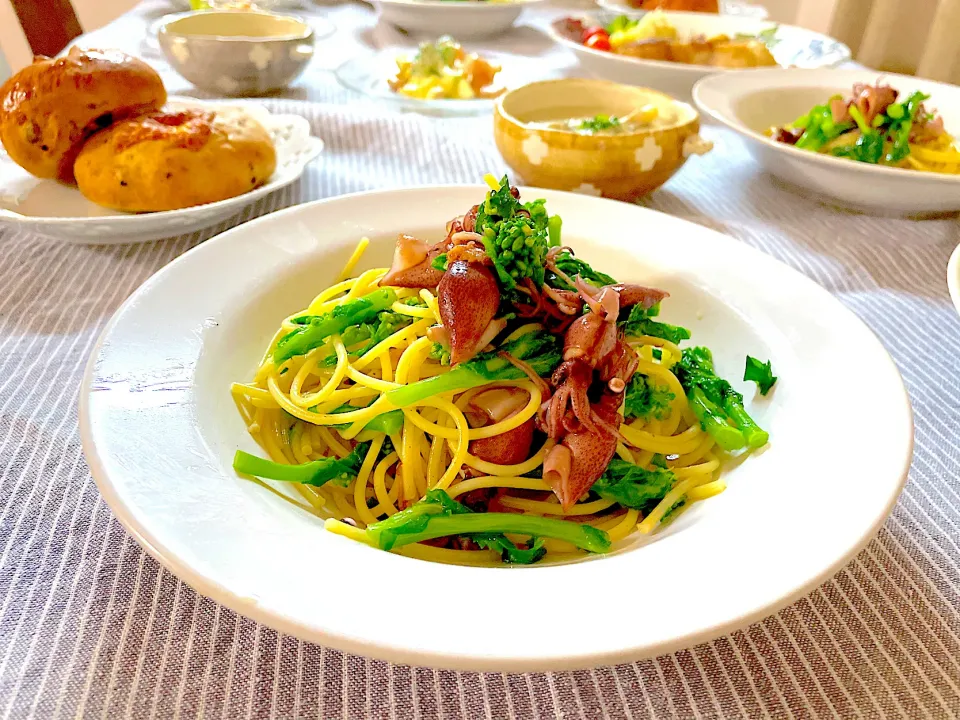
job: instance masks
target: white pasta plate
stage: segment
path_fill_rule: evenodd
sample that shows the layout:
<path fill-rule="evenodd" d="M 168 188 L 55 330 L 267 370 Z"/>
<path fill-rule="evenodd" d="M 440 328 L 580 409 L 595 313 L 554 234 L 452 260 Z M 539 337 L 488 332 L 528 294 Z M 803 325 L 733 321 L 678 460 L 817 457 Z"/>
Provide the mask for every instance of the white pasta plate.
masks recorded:
<path fill-rule="evenodd" d="M 756 622 L 822 583 L 853 557 L 880 528 L 903 486 L 912 453 L 912 413 L 895 363 L 863 322 L 819 285 L 758 250 L 698 225 L 625 203 L 553 191 L 522 189 L 525 199 L 542 198 L 563 220 L 564 240 L 596 267 L 616 271 L 618 279 L 656 285 L 672 293 L 663 316 L 691 328 L 695 341 L 713 347 L 717 366 L 747 397 L 748 410 L 772 435 L 767 449 L 725 470 L 726 492 L 693 506 L 649 540 L 631 534 L 608 554 L 566 564 L 510 568 L 443 565 L 385 552 L 326 531 L 320 518 L 281 496 L 287 488 L 257 484 L 232 472 L 234 451 L 259 452 L 231 397 L 230 382 L 251 377 L 280 319 L 301 308 L 335 279 L 362 235 L 372 239 L 358 270 L 387 265 L 400 231 L 435 241 L 443 237 L 445 222 L 478 202 L 484 187 L 448 186 L 373 192 L 300 205 L 242 225 L 184 254 L 148 280 L 110 320 L 88 362 L 81 392 L 80 419 L 83 447 L 101 493 L 128 531 L 160 562 L 203 594 L 279 631 L 339 649 L 404 663 L 501 671 L 573 668 L 635 660 L 693 645 Z M 772 393 L 762 399 L 739 380 L 745 352 L 770 359 L 780 380 Z M 837 358 L 857 357 L 857 372 L 840 371 Z M 437 626 L 455 621 L 455 632 Z"/>
<path fill-rule="evenodd" d="M 849 48 L 833 38 L 804 28 L 774 23 L 753 17 L 686 12 L 663 12 L 664 16 L 677 30 L 680 39 L 700 35 L 710 37 L 723 34 L 732 37 L 739 34 L 752 35 L 776 27 L 776 42 L 769 49 L 779 65 L 806 68 L 832 67 L 849 60 L 851 56 Z M 553 39 L 573 51 L 577 56 L 582 67 L 594 76 L 617 82 L 648 87 L 685 99 L 689 98 L 693 85 L 703 77 L 713 74 L 744 74 L 745 70 L 641 59 L 593 49 L 563 35 L 551 25 L 548 30 Z M 581 18 L 587 24 L 602 24 L 612 15 L 608 13 L 602 16 Z"/>
<path fill-rule="evenodd" d="M 960 312 L 960 244 L 951 255 L 948 265 L 947 276 L 948 287 L 952 301 L 959 314 Z"/>
<path fill-rule="evenodd" d="M 763 20 L 767 18 L 769 14 L 765 7 L 735 0 L 722 0 L 719 4 L 720 14 L 748 17 Z M 597 0 L 597 5 L 606 10 L 618 14 L 624 14 L 636 17 L 640 17 L 648 11 L 633 7 L 625 0 Z"/>
<path fill-rule="evenodd" d="M 446 34 L 462 39 L 488 37 L 509 29 L 521 14 L 523 8 L 545 0 L 373 0 L 383 21 L 407 31 L 421 35 L 435 37 Z"/>
<path fill-rule="evenodd" d="M 385 102 L 413 111 L 434 115 L 466 115 L 492 112 L 495 98 L 458 99 L 424 99 L 414 98 L 395 92 L 389 87 L 388 79 L 396 75 L 397 68 L 396 59 L 401 54 L 413 54 L 416 50 L 404 51 L 393 50 L 371 55 L 362 55 L 346 61 L 334 73 L 343 86 L 379 103 Z M 482 56 L 490 62 L 500 65 L 502 69 L 497 75 L 492 87 L 511 89 L 538 80 L 549 79 L 559 75 L 533 60 L 515 54 L 483 52 Z"/>
<path fill-rule="evenodd" d="M 168 106 L 240 107 L 257 119 L 267 130 L 275 143 L 277 154 L 277 168 L 267 183 L 245 194 L 225 200 L 178 210 L 137 214 L 126 213 L 99 206 L 86 199 L 76 188 L 34 177 L 15 163 L 0 149 L 0 227 L 10 227 L 68 243 L 91 244 L 119 244 L 144 242 L 193 232 L 228 219 L 252 203 L 296 181 L 308 165 L 323 150 L 323 141 L 311 135 L 308 120 L 297 115 L 274 115 L 261 105 L 253 103 L 206 103 L 195 100 L 171 99 Z"/>
<path fill-rule="evenodd" d="M 867 70 L 801 70 L 765 69 L 736 75 L 716 75 L 700 81 L 694 89 L 694 97 L 700 111 L 739 134 L 758 163 L 763 169 L 820 200 L 857 210 L 888 215 L 918 215 L 960 211 L 960 176 L 856 162 L 800 149 L 768 138 L 764 132 L 771 127 L 788 124 L 837 93 L 849 98 L 854 83 L 876 84 L 879 80 L 897 89 L 903 98 L 918 90 L 931 96 L 927 104 L 942 116 L 945 129 L 955 136 L 960 134 L 960 88 L 919 78 Z"/>

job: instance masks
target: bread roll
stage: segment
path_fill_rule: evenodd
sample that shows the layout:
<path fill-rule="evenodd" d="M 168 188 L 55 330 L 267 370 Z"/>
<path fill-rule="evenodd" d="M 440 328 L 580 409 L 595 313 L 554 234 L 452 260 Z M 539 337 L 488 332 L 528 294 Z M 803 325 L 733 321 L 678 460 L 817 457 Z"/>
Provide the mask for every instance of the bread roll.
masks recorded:
<path fill-rule="evenodd" d="M 64 57 L 53 59 L 40 57 L 7 80 L 0 89 L 0 140 L 12 159 L 36 177 L 58 179 L 69 184 L 74 181 L 73 164 L 83 142 L 95 132 L 119 119 L 159 109 L 166 102 L 166 93 L 160 76 L 144 62 L 119 51 L 83 50 L 73 47 Z"/>
<path fill-rule="evenodd" d="M 142 212 L 172 210 L 223 200 L 245 193 L 268 181 L 276 168 L 276 152 L 270 136 L 262 126 L 246 113 L 233 109 L 184 109 L 158 112 L 120 122 L 94 136 L 82 149 L 75 164 L 76 179 L 81 192 L 94 203 L 126 212 Z"/>

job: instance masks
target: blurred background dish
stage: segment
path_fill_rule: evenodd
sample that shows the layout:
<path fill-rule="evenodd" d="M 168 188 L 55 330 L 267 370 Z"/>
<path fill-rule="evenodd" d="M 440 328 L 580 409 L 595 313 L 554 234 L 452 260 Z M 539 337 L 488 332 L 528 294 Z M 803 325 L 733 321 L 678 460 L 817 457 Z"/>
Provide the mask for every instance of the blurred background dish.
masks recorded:
<path fill-rule="evenodd" d="M 658 16 L 671 30 L 679 41 L 691 40 L 699 36 L 710 38 L 723 35 L 731 39 L 754 38 L 763 42 L 778 65 L 807 68 L 832 67 L 851 59 L 850 49 L 838 41 L 816 32 L 795 26 L 777 24 L 749 17 L 700 13 L 658 11 Z M 599 27 L 609 32 L 613 24 L 623 25 L 625 17 L 594 16 L 586 15 L 558 20 L 548 27 L 548 32 L 553 39 L 576 54 L 582 68 L 593 76 L 622 83 L 646 86 L 686 99 L 690 97 L 693 85 L 701 78 L 712 73 L 740 72 L 744 67 L 720 67 L 642 58 L 585 45 L 578 30 L 574 31 L 578 22 L 584 27 Z M 651 18 L 651 12 L 643 18 Z"/>
<path fill-rule="evenodd" d="M 877 73 L 873 70 L 843 70 L 829 69 L 809 70 L 763 69 L 747 73 L 718 74 L 702 79 L 694 89 L 694 100 L 701 111 L 739 134 L 753 156 L 763 169 L 823 200 L 858 210 L 884 214 L 914 215 L 960 211 L 960 175 L 918 171 L 849 160 L 798 148 L 767 136 L 766 131 L 771 127 L 790 123 L 834 95 L 849 96 L 853 84 L 875 85 L 879 79 L 897 88 L 904 97 L 918 90 L 932 97 L 947 132 L 960 132 L 960 88 L 910 76 Z"/>
<path fill-rule="evenodd" d="M 487 37 L 506 30 L 511 27 L 520 15 L 524 7 L 545 0 L 374 0 L 374 4 L 379 10 L 382 20 L 403 30 L 423 36 L 436 37 L 447 33 L 454 34 L 461 39 Z"/>
<path fill-rule="evenodd" d="M 250 4 L 260 10 L 267 10 L 278 9 L 289 10 L 302 9 L 304 6 L 304 0 L 252 0 Z M 196 9 L 191 2 L 191 0 L 169 0 L 170 4 L 182 11 L 190 11 Z M 219 8 L 228 3 L 224 0 L 201 0 L 196 4 L 206 4 L 211 6 L 211 8 Z"/>
<path fill-rule="evenodd" d="M 173 68 L 198 88 L 226 96 L 255 96 L 277 91 L 291 84 L 306 68 L 314 53 L 314 32 L 310 25 L 298 18 L 267 13 L 223 10 L 194 12 L 170 20 L 160 25 L 158 37 L 161 49 Z"/>
<path fill-rule="evenodd" d="M 960 245 L 958 245 L 951 255 L 948 265 L 947 276 L 947 282 L 951 298 L 958 313 L 960 313 Z"/>
<path fill-rule="evenodd" d="M 345 88 L 360 93 L 370 100 L 389 103 L 410 110 L 433 115 L 466 115 L 492 112 L 495 97 L 478 97 L 466 99 L 454 99 L 446 97 L 422 98 L 408 96 L 392 89 L 389 81 L 397 75 L 398 58 L 415 56 L 416 51 L 400 52 L 393 50 L 371 55 L 361 55 L 344 62 L 335 72 L 337 79 Z M 544 71 L 533 59 L 512 54 L 483 52 L 483 60 L 501 68 L 488 90 L 493 94 L 499 89 L 514 88 L 536 80 L 559 76 L 559 73 Z"/>
<path fill-rule="evenodd" d="M 767 9 L 760 5 L 752 4 L 738 0 L 722 0 L 714 3 L 719 14 L 749 17 L 761 20 L 768 18 L 769 14 Z M 603 9 L 615 14 L 624 14 L 638 17 L 655 8 L 650 6 L 642 0 L 604 0 L 596 0 L 597 4 Z M 690 11 L 697 11 L 692 8 L 674 7 L 669 4 L 660 3 L 658 8 L 663 10 Z"/>
<path fill-rule="evenodd" d="M 690 155 L 706 152 L 712 146 L 699 138 L 699 115 L 693 107 L 656 91 L 597 80 L 566 79 L 534 83 L 506 93 L 496 102 L 494 132 L 497 147 L 507 164 L 525 183 L 538 187 L 565 190 L 633 202 L 658 188 L 680 169 Z"/>

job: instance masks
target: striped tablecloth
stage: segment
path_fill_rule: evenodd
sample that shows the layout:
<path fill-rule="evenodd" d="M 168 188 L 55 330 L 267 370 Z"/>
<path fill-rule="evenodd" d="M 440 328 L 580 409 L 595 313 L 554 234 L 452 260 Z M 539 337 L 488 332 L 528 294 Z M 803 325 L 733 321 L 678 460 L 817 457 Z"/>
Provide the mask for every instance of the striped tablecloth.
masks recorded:
<path fill-rule="evenodd" d="M 736 137 L 711 127 L 704 132 L 717 143 L 714 153 L 694 160 L 646 205 L 720 230 L 770 254 L 820 282 L 869 324 L 893 355 L 905 379 L 916 415 L 916 452 L 907 488 L 882 532 L 851 564 L 811 594 L 761 623 L 711 643 L 643 662 L 582 672 L 519 675 L 461 673 L 391 665 L 322 648 L 264 628 L 204 598 L 163 570 L 128 537 L 99 496 L 82 455 L 77 426 L 77 394 L 84 363 L 101 328 L 125 298 L 158 269 L 192 246 L 238 222 L 296 203 L 361 190 L 425 183 L 476 183 L 484 171 L 505 171 L 492 143 L 489 117 L 440 121 L 365 104 L 339 89 L 328 71 L 342 52 L 398 40 L 364 5 L 322 7 L 342 31 L 291 95 L 310 101 L 269 100 L 271 109 L 305 115 L 328 149 L 301 182 L 256 205 L 231 222 L 188 237 L 122 247 L 66 246 L 24 234 L 0 233 L 0 713 L 4 717 L 424 718 L 824 718 L 960 718 L 960 323 L 948 299 L 944 278 L 948 254 L 960 240 L 956 218 L 915 222 L 843 214 L 792 194 L 758 171 Z M 120 19 L 88 42 L 141 50 L 147 24 L 163 12 L 157 0 Z M 570 60 L 530 29 L 520 29 L 513 39 L 558 67 Z M 856 357 L 837 358 L 837 372 L 856 372 Z M 188 86 L 164 70 L 173 93 Z"/>

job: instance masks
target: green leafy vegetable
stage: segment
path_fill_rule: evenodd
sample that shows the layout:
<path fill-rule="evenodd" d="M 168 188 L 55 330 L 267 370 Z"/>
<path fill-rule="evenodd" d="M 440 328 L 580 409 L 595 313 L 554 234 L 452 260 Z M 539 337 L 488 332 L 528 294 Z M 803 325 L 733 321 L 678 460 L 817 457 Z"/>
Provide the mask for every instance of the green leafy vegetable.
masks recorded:
<path fill-rule="evenodd" d="M 734 35 L 734 40 L 757 40 L 763 43 L 769 48 L 773 48 L 780 42 L 780 38 L 776 36 L 779 29 L 779 25 L 774 25 L 754 34 L 738 33 Z"/>
<path fill-rule="evenodd" d="M 576 129 L 590 133 L 594 133 L 616 128 L 620 128 L 621 123 L 619 118 L 615 116 L 611 116 L 603 114 L 599 114 L 592 118 L 581 121 L 576 127 Z"/>
<path fill-rule="evenodd" d="M 848 111 L 860 130 L 860 135 L 854 144 L 833 148 L 831 152 L 834 156 L 847 158 L 862 162 L 873 164 L 879 163 L 884 154 L 885 134 L 880 132 L 868 124 L 856 104 L 851 104 Z"/>
<path fill-rule="evenodd" d="M 604 498 L 614 500 L 624 506 L 648 512 L 668 493 L 676 482 L 676 476 L 670 470 L 664 469 L 649 470 L 616 457 L 610 463 L 601 477 L 594 484 L 590 490 Z"/>
<path fill-rule="evenodd" d="M 420 75 L 442 75 L 445 69 L 453 66 L 461 46 L 450 36 L 442 36 L 435 43 L 427 42 L 420 43 L 417 53 L 414 58 L 415 74 Z"/>
<path fill-rule="evenodd" d="M 648 336 L 660 338 L 676 344 L 691 337 L 690 331 L 682 327 L 656 321 L 651 319 L 659 315 L 660 308 L 658 303 L 649 308 L 645 308 L 640 304 L 633 306 L 627 320 L 620 322 L 625 334 L 629 337 Z"/>
<path fill-rule="evenodd" d="M 770 361 L 763 363 L 754 357 L 747 355 L 743 380 L 748 381 L 752 381 L 756 383 L 761 394 L 765 396 L 776 382 L 778 378 L 772 374 L 772 365 Z"/>
<path fill-rule="evenodd" d="M 239 473 L 280 481 L 301 483 L 306 485 L 321 486 L 330 481 L 345 488 L 356 477 L 370 443 L 363 443 L 357 445 L 347 457 L 341 459 L 330 457 L 298 465 L 290 465 L 278 463 L 238 450 L 234 458 L 233 467 Z"/>
<path fill-rule="evenodd" d="M 441 490 L 430 490 L 422 500 L 382 521 L 370 525 L 366 530 L 368 538 L 379 548 L 386 550 L 434 538 L 465 535 L 472 538 L 479 537 L 484 546 L 497 545 L 504 553 L 504 558 L 515 562 L 532 561 L 541 557 L 542 546 L 537 539 L 543 537 L 561 539 L 589 552 L 603 553 L 609 550 L 611 543 L 605 532 L 591 526 L 566 521 L 512 513 L 474 513 Z M 492 539 L 489 535 L 517 534 L 535 538 L 529 551 L 516 548 L 520 553 L 502 550 L 509 541 L 505 538 Z"/>
<path fill-rule="evenodd" d="M 635 373 L 626 389 L 624 403 L 624 417 L 629 418 L 635 418 L 648 419 L 655 418 L 660 420 L 664 419 L 670 414 L 671 404 L 675 398 L 675 394 L 665 385 L 656 383 L 653 379 L 641 373 Z"/>
<path fill-rule="evenodd" d="M 770 435 L 760 428 L 744 409 L 742 395 L 733 389 L 729 383 L 716 375 L 711 352 L 705 346 L 683 349 L 681 360 L 673 368 L 686 393 L 692 409 L 703 429 L 713 437 L 721 448 L 729 451 L 741 449 L 745 447 L 758 448 L 766 444 Z"/>
<path fill-rule="evenodd" d="M 577 258 L 571 253 L 563 250 L 554 260 L 554 264 L 559 270 L 572 279 L 579 275 L 586 281 L 596 286 L 616 284 L 616 280 L 610 276 L 595 270 L 586 262 Z M 555 288 L 569 290 L 576 290 L 559 276 L 548 270 L 545 277 L 546 283 Z"/>
<path fill-rule="evenodd" d="M 548 223 L 548 229 L 549 247 L 559 247 L 561 244 L 562 218 L 558 215 L 549 216 Z"/>
<path fill-rule="evenodd" d="M 904 103 L 895 103 L 888 107 L 886 113 L 891 119 L 888 135 L 892 141 L 890 152 L 886 155 L 885 160 L 891 163 L 898 163 L 905 159 L 910 153 L 909 140 L 913 125 L 919 113 L 921 104 L 930 96 L 918 91 L 911 94 Z"/>
<path fill-rule="evenodd" d="M 436 256 L 431 263 L 431 267 L 441 272 L 445 272 L 447 268 L 447 254 L 443 253 Z"/>
<path fill-rule="evenodd" d="M 279 340 L 273 353 L 274 361 L 278 365 L 295 356 L 302 355 L 319 346 L 329 337 L 338 333 L 344 333 L 348 328 L 371 322 L 383 311 L 388 309 L 398 299 L 394 290 L 387 288 L 380 288 L 360 298 L 347 301 L 335 307 L 331 312 L 315 316 L 302 316 L 297 319 L 299 327 Z"/>
<path fill-rule="evenodd" d="M 793 122 L 791 127 L 805 130 L 796 143 L 796 147 L 803 149 L 816 151 L 824 145 L 842 134 L 856 126 L 852 123 L 838 123 L 834 121 L 829 101 L 827 104 L 817 105 L 806 115 L 802 116 Z M 842 96 L 834 96 L 839 100 Z"/>
<path fill-rule="evenodd" d="M 518 380 L 526 377 L 523 371 L 499 354 L 504 352 L 528 364 L 541 376 L 549 376 L 562 360 L 561 338 L 546 331 L 532 331 L 504 343 L 497 349 L 479 354 L 469 361 L 461 363 L 448 372 L 391 390 L 384 395 L 395 407 L 402 408 L 438 394 L 468 389 L 498 380 Z"/>
<path fill-rule="evenodd" d="M 529 548 L 520 548 L 502 534 L 476 534 L 471 537 L 476 543 L 482 547 L 499 552 L 503 561 L 512 564 L 531 564 L 537 562 L 547 554 L 542 538 L 532 538 Z"/>
<path fill-rule="evenodd" d="M 628 30 L 637 25 L 639 21 L 624 15 L 618 15 L 606 26 L 607 33 L 611 35 L 616 32 L 620 32 Z"/>
<path fill-rule="evenodd" d="M 507 177 L 503 176 L 497 190 L 491 190 L 477 212 L 475 231 L 481 235 L 484 248 L 492 261 L 501 285 L 508 289 L 514 288 L 519 280 L 530 277 L 539 288 L 544 282 L 544 262 L 549 245 L 550 219 L 545 210 L 545 201 L 539 200 L 523 205 L 513 196 Z"/>

